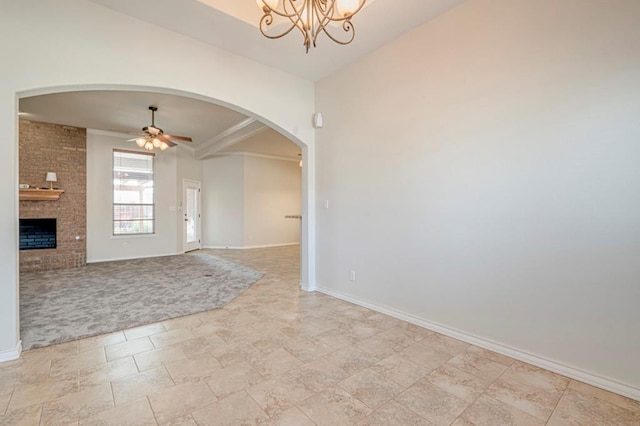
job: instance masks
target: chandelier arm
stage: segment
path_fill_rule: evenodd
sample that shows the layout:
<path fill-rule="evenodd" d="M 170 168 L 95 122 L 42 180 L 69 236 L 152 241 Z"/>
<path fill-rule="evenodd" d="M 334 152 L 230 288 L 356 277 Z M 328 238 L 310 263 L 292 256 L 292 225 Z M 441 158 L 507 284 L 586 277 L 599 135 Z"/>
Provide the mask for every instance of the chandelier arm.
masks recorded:
<path fill-rule="evenodd" d="M 331 15 L 333 15 L 333 10 L 336 6 L 333 6 L 326 10 L 322 9 L 322 4 L 314 4 L 314 8 L 316 12 L 315 12 L 318 29 L 320 31 L 327 25 L 331 22 Z"/>
<path fill-rule="evenodd" d="M 350 43 L 354 40 L 355 36 L 355 28 L 350 21 L 344 21 L 342 26 L 344 31 L 348 34 L 350 34 L 350 38 L 346 40 L 341 40 L 330 33 L 326 27 L 322 28 L 322 32 L 333 41 L 337 43 L 342 45 L 346 45 Z"/>
<path fill-rule="evenodd" d="M 337 44 L 346 45 L 352 42 L 355 37 L 355 29 L 350 19 L 359 12 L 366 5 L 366 0 L 359 0 L 358 6 L 354 11 L 340 16 L 337 4 L 338 0 L 282 0 L 281 4 L 273 9 L 262 0 L 262 9 L 264 13 L 260 21 L 259 27 L 262 34 L 269 39 L 276 39 L 281 38 L 292 32 L 294 28 L 298 28 L 303 36 L 307 54 L 311 45 L 315 46 L 319 34 L 324 33 Z M 274 16 L 278 16 L 289 20 L 291 24 L 287 29 L 275 35 L 268 34 L 268 30 L 274 22 Z M 346 38 L 341 38 L 331 32 L 330 24 L 342 22 L 342 29 L 346 34 Z"/>
<path fill-rule="evenodd" d="M 336 8 L 335 1 L 327 6 L 326 1 L 318 0 L 314 0 L 313 7 L 314 11 L 315 10 L 318 23 L 323 22 L 328 22 L 332 21 L 332 17 L 336 14 Z"/>
<path fill-rule="evenodd" d="M 336 3 L 334 2 L 324 9 L 323 6 L 324 0 L 317 0 L 320 4 L 314 2 L 314 7 L 316 7 L 317 12 L 317 28 L 315 33 L 313 36 L 313 45 L 316 46 L 316 41 L 319 34 L 323 33 L 333 41 L 339 44 L 344 45 L 350 44 L 355 39 L 355 29 L 349 18 L 354 15 L 357 11 L 353 14 L 340 18 L 333 18 L 335 14 Z M 335 36 L 330 32 L 330 28 L 328 26 L 333 22 L 342 22 L 343 30 L 351 36 L 347 39 L 341 39 Z M 365 3 L 361 3 L 362 6 Z"/>
<path fill-rule="evenodd" d="M 303 36 L 306 36 L 304 29 L 298 24 L 303 21 L 298 15 L 294 15 L 290 18 L 291 26 L 281 33 L 273 35 L 268 33 L 267 29 L 273 22 L 273 15 L 266 13 L 261 19 L 259 28 L 261 32 L 266 38 L 273 39 L 278 39 L 283 37 L 290 33 L 294 28 L 298 28 L 301 32 Z"/>
<path fill-rule="evenodd" d="M 306 37 L 308 30 L 305 24 L 304 13 L 306 9 L 302 7 L 298 10 L 292 2 L 296 0 L 283 0 L 283 8 L 286 13 L 288 13 L 287 9 L 290 7 L 295 11 L 289 16 L 289 20 L 293 23 L 294 26 L 298 27 L 302 34 Z M 307 0 L 303 0 L 306 2 Z M 286 5 L 289 4 L 289 6 Z"/>
<path fill-rule="evenodd" d="M 335 7 L 332 3 L 327 6 L 327 0 L 309 0 L 307 6 L 308 17 L 307 18 L 309 22 L 313 22 L 312 28 L 304 35 L 311 40 L 305 42 L 305 46 L 307 46 L 307 54 L 308 52 L 308 45 L 312 42 L 313 46 L 316 47 L 317 38 L 320 33 L 325 31 L 324 27 L 331 21 L 327 18 L 334 12 L 330 11 Z"/>

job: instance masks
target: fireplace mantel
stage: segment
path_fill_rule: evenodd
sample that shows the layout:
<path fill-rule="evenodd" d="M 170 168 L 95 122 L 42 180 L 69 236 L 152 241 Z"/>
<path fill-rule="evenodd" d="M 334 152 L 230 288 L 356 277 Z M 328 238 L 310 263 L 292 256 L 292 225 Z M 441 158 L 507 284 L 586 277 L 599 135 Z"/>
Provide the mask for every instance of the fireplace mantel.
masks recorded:
<path fill-rule="evenodd" d="M 31 188 L 27 189 L 19 189 L 19 201 L 54 201 L 59 199 L 61 194 L 64 193 L 64 190 L 48 189 L 33 189 Z"/>

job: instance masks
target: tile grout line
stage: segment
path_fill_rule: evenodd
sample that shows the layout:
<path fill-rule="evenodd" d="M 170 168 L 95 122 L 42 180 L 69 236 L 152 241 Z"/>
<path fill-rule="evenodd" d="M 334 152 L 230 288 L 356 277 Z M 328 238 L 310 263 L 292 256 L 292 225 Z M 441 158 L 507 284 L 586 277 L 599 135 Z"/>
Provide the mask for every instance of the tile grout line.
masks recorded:
<path fill-rule="evenodd" d="M 395 400 L 395 395 L 386 400 L 377 407 L 375 408 L 370 406 L 366 403 L 349 392 L 345 389 L 339 386 L 339 384 L 336 386 L 341 389 L 347 393 L 352 397 L 367 407 L 371 409 L 371 413 L 370 413 L 363 418 L 365 418 L 369 417 L 380 409 L 390 402 L 390 401 Z M 397 394 L 398 395 L 405 392 L 408 388 L 409 387 L 407 387 Z M 353 377 L 352 375 L 348 378 Z"/>
<path fill-rule="evenodd" d="M 430 421 L 427 418 L 410 408 L 412 407 L 408 407 L 403 404 L 398 400 L 395 398 L 407 392 L 409 388 L 407 388 L 402 392 L 397 395 L 393 398 L 391 399 L 394 401 L 402 407 L 414 414 L 420 418 L 425 419 L 426 421 Z"/>
<path fill-rule="evenodd" d="M 296 405 L 298 404 L 294 404 L 294 407 L 304 416 L 312 423 L 315 425 L 317 425 L 317 423 L 310 418 L 301 408 Z"/>
<path fill-rule="evenodd" d="M 259 404 L 247 390 L 249 388 L 243 390 L 243 392 L 260 408 L 267 417 L 269 419 L 270 419 L 274 416 L 270 416 L 266 411 L 266 408 L 263 408 L 261 404 Z M 285 409 L 283 412 L 286 411 Z"/>
<path fill-rule="evenodd" d="M 44 405 L 44 403 L 41 403 L 40 405 L 38 421 L 38 425 L 41 425 L 42 423 L 42 417 Z"/>
<path fill-rule="evenodd" d="M 577 389 L 571 389 L 572 391 L 577 393 L 581 395 L 591 397 L 603 402 L 617 406 L 617 407 L 627 411 L 635 412 L 635 411 L 624 406 L 620 405 L 616 402 L 611 401 L 600 397 L 599 396 L 583 392 Z M 640 403 L 640 400 L 635 400 L 616 393 L 599 388 L 574 379 L 570 379 L 569 385 L 568 385 L 566 390 L 568 390 L 572 382 L 581 383 L 585 385 L 594 387 L 599 390 L 610 393 L 617 396 L 627 399 L 629 399 L 634 402 Z M 640 404 L 637 408 L 640 409 Z M 640 415 L 640 411 L 638 411 L 639 416 Z"/>
<path fill-rule="evenodd" d="M 302 404 L 320 394 L 320 392 L 315 392 L 310 396 L 301 401 L 293 405 L 308 418 L 313 422 L 311 423 L 317 424 L 308 414 L 298 405 Z"/>
<path fill-rule="evenodd" d="M 116 406 L 115 394 L 114 392 L 113 385 L 113 381 L 109 381 L 110 391 L 111 389 L 111 393 L 113 405 L 112 409 L 113 408 L 117 407 Z"/>
<path fill-rule="evenodd" d="M 159 425 L 159 423 L 157 419 L 156 414 L 150 402 L 149 395 L 145 395 L 145 399 L 153 416 L 156 425 Z"/>
<path fill-rule="evenodd" d="M 81 369 L 79 366 L 76 370 L 76 374 L 77 374 L 76 378 L 77 384 L 77 393 L 81 392 L 82 389 L 81 388 L 80 371 Z"/>
<path fill-rule="evenodd" d="M 569 380 L 569 382 L 565 388 L 562 392 L 564 395 L 564 392 L 568 387 L 572 379 L 557 373 L 538 367 L 532 365 L 528 363 L 516 360 L 512 365 L 514 365 L 518 362 L 525 365 L 534 367 L 535 369 L 540 370 L 546 373 L 549 373 L 553 375 L 565 378 Z M 510 379 L 520 384 L 527 386 L 532 387 L 542 392 L 547 393 L 552 393 L 545 390 L 537 387 L 520 379 L 517 376 Z"/>
<path fill-rule="evenodd" d="M 486 394 L 487 389 L 488 389 L 501 378 L 505 374 L 510 370 L 514 363 L 513 363 L 505 369 L 501 374 L 488 384 L 486 388 L 470 403 L 467 406 L 460 414 L 460 415 L 455 418 L 452 423 L 459 419 L 461 419 L 465 412 L 467 412 L 482 396 Z M 468 373 L 476 378 L 478 376 L 472 375 L 474 374 Z M 523 410 L 518 410 L 521 411 Z"/>
<path fill-rule="evenodd" d="M 216 401 L 215 400 L 212 404 L 208 404 L 210 405 L 221 400 L 221 398 L 215 392 L 211 387 L 206 379 L 204 382 L 207 387 L 212 393 L 216 398 Z"/>
<path fill-rule="evenodd" d="M 12 388 L 12 390 L 8 402 L 7 400 L 7 404 L 2 414 L 4 415 L 5 414 L 9 412 L 9 407 L 15 391 L 15 384 Z"/>
<path fill-rule="evenodd" d="M 553 410 L 552 411 L 545 422 L 545 425 L 548 424 L 548 423 L 553 415 L 556 411 L 561 401 L 569 387 L 570 381 L 566 388 L 562 391 L 562 393 L 560 397 L 556 403 Z"/>

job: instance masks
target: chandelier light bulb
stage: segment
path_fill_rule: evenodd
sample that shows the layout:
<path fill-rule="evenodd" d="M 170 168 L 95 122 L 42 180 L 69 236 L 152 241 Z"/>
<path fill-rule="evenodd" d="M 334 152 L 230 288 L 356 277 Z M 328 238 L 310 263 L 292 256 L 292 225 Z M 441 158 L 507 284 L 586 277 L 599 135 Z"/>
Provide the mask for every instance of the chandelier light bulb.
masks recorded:
<path fill-rule="evenodd" d="M 336 0 L 336 6 L 339 14 L 344 17 L 346 16 L 350 16 L 357 11 L 360 5 L 360 0 Z"/>
<path fill-rule="evenodd" d="M 139 147 L 143 147 L 146 144 L 147 140 L 143 138 L 138 138 L 137 140 L 136 138 L 136 143 Z"/>
<path fill-rule="evenodd" d="M 162 142 L 157 138 L 154 138 L 152 142 L 154 147 L 158 148 L 160 147 Z"/>
<path fill-rule="evenodd" d="M 169 145 L 164 142 L 162 142 L 160 146 L 160 149 L 163 151 L 169 148 Z"/>
<path fill-rule="evenodd" d="M 265 5 L 269 7 L 269 8 L 273 10 L 277 8 L 279 4 L 279 0 L 256 0 L 258 7 L 262 10 L 264 9 Z"/>
<path fill-rule="evenodd" d="M 149 141 L 144 145 L 144 148 L 150 151 L 152 151 L 154 148 L 153 143 Z"/>

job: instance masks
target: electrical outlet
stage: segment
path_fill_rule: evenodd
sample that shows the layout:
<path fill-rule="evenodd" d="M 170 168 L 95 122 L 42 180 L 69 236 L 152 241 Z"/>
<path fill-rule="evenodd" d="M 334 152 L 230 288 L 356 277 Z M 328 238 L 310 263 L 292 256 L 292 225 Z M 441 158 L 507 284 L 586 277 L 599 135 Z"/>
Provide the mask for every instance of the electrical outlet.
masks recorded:
<path fill-rule="evenodd" d="M 355 282 L 356 280 L 356 272 L 352 270 L 351 272 L 350 270 L 350 281 L 351 281 Z"/>
<path fill-rule="evenodd" d="M 324 200 L 324 209 L 329 209 L 329 200 Z"/>

